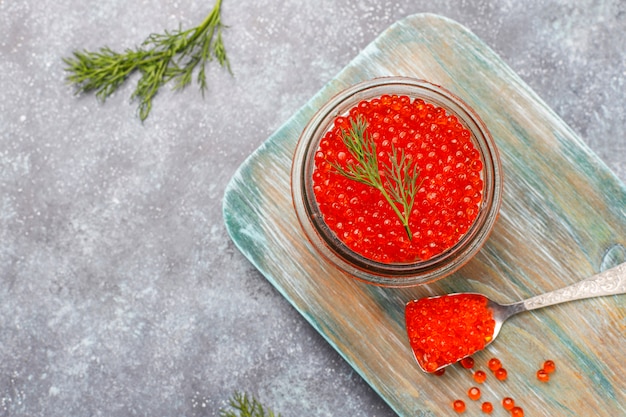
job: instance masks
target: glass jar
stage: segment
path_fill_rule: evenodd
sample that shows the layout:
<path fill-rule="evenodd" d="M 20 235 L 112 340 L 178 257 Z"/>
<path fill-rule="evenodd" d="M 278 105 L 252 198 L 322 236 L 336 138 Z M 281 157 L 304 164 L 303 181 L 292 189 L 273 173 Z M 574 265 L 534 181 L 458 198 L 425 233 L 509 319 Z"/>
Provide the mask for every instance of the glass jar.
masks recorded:
<path fill-rule="evenodd" d="M 503 182 L 501 164 L 496 146 L 486 127 L 477 114 L 462 100 L 443 88 L 426 81 L 403 77 L 382 77 L 359 83 L 344 90 L 333 97 L 317 111 L 301 134 L 294 155 L 291 178 L 293 203 L 299 221 L 306 236 L 320 255 L 340 269 L 357 279 L 375 285 L 397 287 L 412 286 L 431 282 L 453 273 L 473 257 L 483 245 L 494 226 L 501 202 Z M 444 109 L 448 115 L 453 115 L 470 132 L 471 140 L 479 155 L 482 167 L 479 172 L 483 187 L 477 215 L 469 228 L 454 245 L 426 259 L 412 262 L 382 262 L 368 258 L 356 252 L 346 245 L 326 223 L 314 194 L 313 174 L 315 169 L 315 155 L 325 134 L 333 127 L 337 116 L 347 117 L 350 110 L 363 101 L 368 101 L 385 95 L 407 96 L 412 100 L 418 99 Z"/>

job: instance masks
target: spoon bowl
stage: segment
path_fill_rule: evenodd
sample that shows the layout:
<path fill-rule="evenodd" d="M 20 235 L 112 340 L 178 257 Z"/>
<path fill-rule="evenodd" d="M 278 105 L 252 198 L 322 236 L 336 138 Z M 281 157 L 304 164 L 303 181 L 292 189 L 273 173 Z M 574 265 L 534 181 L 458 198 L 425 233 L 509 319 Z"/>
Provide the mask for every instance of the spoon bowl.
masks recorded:
<path fill-rule="evenodd" d="M 485 295 L 474 293 L 460 293 L 431 297 L 409 301 L 405 307 L 407 331 L 415 358 L 422 371 L 430 373 L 440 370 L 486 347 L 495 340 L 506 320 L 519 313 L 566 302 L 588 298 L 622 294 L 626 293 L 626 262 L 615 267 L 568 286 L 523 300 L 512 304 L 501 304 L 489 299 Z"/>

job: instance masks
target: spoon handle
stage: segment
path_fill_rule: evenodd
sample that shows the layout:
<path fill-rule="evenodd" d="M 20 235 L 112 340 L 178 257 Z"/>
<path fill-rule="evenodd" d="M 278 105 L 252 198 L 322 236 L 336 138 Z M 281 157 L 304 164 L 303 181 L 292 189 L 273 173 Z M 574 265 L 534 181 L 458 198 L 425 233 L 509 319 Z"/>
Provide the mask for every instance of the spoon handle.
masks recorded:
<path fill-rule="evenodd" d="M 617 266 L 599 273 L 581 281 L 571 285 L 527 299 L 522 302 L 526 310 L 531 310 L 552 305 L 581 299 L 604 296 L 622 294 L 626 293 L 626 262 Z"/>

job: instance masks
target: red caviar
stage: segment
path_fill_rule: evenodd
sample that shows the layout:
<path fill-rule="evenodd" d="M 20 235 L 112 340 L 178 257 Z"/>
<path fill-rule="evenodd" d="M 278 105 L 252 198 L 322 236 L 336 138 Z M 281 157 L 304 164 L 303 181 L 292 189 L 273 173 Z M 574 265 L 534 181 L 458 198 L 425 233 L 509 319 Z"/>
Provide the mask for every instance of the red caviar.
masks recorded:
<path fill-rule="evenodd" d="M 468 356 L 468 357 L 463 358 L 460 362 L 462 367 L 469 369 L 473 368 L 475 362 L 473 358 Z"/>
<path fill-rule="evenodd" d="M 514 417 L 522 417 L 524 416 L 524 412 L 522 408 L 517 406 L 515 406 L 510 410 L 511 412 L 511 416 Z"/>
<path fill-rule="evenodd" d="M 466 407 L 465 402 L 461 400 L 455 400 L 453 403 L 453 409 L 458 413 L 462 413 L 465 411 Z"/>
<path fill-rule="evenodd" d="M 444 108 L 408 96 L 384 95 L 379 98 L 361 101 L 344 116 L 337 117 L 332 128 L 324 136 L 315 155 L 315 168 L 313 174 L 313 187 L 316 200 L 325 222 L 341 241 L 355 252 L 369 259 L 383 263 L 408 263 L 428 259 L 454 246 L 467 231 L 476 219 L 482 199 L 483 183 L 481 176 L 483 165 L 480 155 L 472 141 L 470 131 L 460 123 L 456 116 L 448 114 Z M 332 164 L 345 168 L 357 164 L 342 139 L 343 133 L 351 130 L 351 122 L 362 119 L 366 122 L 366 134 L 375 142 L 379 171 L 384 174 L 383 167 L 392 165 L 393 150 L 407 159 L 411 171 L 415 166 L 419 174 L 417 181 L 418 187 L 408 219 L 409 236 L 399 217 L 378 189 L 345 177 Z"/>
<path fill-rule="evenodd" d="M 502 403 L 503 406 L 506 410 L 511 411 L 515 406 L 515 402 L 512 398 L 508 397 L 504 397 L 506 398 L 503 398 Z"/>
<path fill-rule="evenodd" d="M 546 360 L 543 365 L 543 370 L 544 368 L 545 372 L 549 374 L 554 372 L 556 370 L 556 366 L 554 361 L 550 360 Z"/>
<path fill-rule="evenodd" d="M 489 414 L 490 413 L 493 411 L 493 406 L 491 402 L 484 402 L 481 406 L 482 411 Z"/>
<path fill-rule="evenodd" d="M 500 360 L 496 358 L 493 358 L 488 361 L 488 368 L 492 371 L 494 372 L 501 368 L 502 365 Z"/>
<path fill-rule="evenodd" d="M 468 391 L 468 397 L 472 400 L 476 401 L 476 400 L 480 399 L 481 395 L 481 392 L 479 388 L 477 387 L 471 387 Z"/>
<path fill-rule="evenodd" d="M 506 369 L 501 367 L 502 368 L 497 369 L 494 374 L 495 374 L 496 379 L 503 381 L 507 379 L 508 373 Z"/>
<path fill-rule="evenodd" d="M 476 370 L 473 375 L 473 379 L 478 383 L 482 383 L 485 382 L 486 378 L 486 374 L 485 372 L 481 370 Z"/>
<path fill-rule="evenodd" d="M 545 369 L 541 368 L 543 369 L 538 370 L 536 374 L 537 379 L 542 382 L 548 382 L 550 378 L 549 374 L 548 373 Z"/>
<path fill-rule="evenodd" d="M 487 306 L 487 298 L 479 294 L 452 294 L 439 297 L 424 298 L 412 301 L 406 304 L 405 314 L 406 324 L 409 341 L 417 361 L 426 372 L 434 372 L 440 367 L 451 364 L 485 347 L 486 343 L 491 340 L 495 325 L 492 312 Z"/>

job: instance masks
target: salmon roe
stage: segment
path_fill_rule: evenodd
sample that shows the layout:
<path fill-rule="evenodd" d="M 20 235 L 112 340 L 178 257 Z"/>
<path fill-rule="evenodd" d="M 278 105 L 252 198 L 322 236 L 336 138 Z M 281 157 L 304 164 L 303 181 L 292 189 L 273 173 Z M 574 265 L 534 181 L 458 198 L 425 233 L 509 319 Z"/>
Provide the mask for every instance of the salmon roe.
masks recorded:
<path fill-rule="evenodd" d="M 524 412 L 522 408 L 517 406 L 515 406 L 510 410 L 511 412 L 511 416 L 514 417 L 524 417 Z"/>
<path fill-rule="evenodd" d="M 489 414 L 493 412 L 493 406 L 491 402 L 484 402 L 483 404 L 482 402 L 481 408 L 483 412 Z"/>
<path fill-rule="evenodd" d="M 495 325 L 492 312 L 487 306 L 487 298 L 479 294 L 452 294 L 439 297 L 424 298 L 407 303 L 405 310 L 406 325 L 409 341 L 417 361 L 426 372 L 434 372 L 439 368 L 456 362 L 460 359 L 484 348 L 487 342 L 491 340 Z"/>
<path fill-rule="evenodd" d="M 508 375 L 508 373 L 506 369 L 502 367 L 501 367 L 494 372 L 496 379 L 503 381 L 507 379 Z"/>
<path fill-rule="evenodd" d="M 403 95 L 383 95 L 378 98 L 361 101 L 345 115 L 336 118 L 332 127 L 323 137 L 315 154 L 315 166 L 313 174 L 313 190 L 321 213 L 326 224 L 342 242 L 355 252 L 369 259 L 383 263 L 409 263 L 426 260 L 450 248 L 457 243 L 475 221 L 482 201 L 483 183 L 481 176 L 483 165 L 480 155 L 472 141 L 470 131 L 442 107 Z M 418 187 L 409 214 L 399 203 L 396 208 L 409 219 L 407 228 L 378 188 L 347 178 L 338 171 L 337 166 L 344 168 L 359 165 L 343 141 L 343 134 L 350 131 L 352 122 L 361 119 L 366 123 L 365 136 L 371 138 L 374 144 L 380 173 L 388 193 L 392 185 L 385 173 L 385 167 L 393 165 L 394 152 L 397 161 L 404 157 L 409 171 L 416 170 Z"/>
<path fill-rule="evenodd" d="M 481 370 L 476 370 L 473 375 L 473 379 L 478 383 L 484 383 L 486 379 L 486 374 L 485 372 Z"/>
<path fill-rule="evenodd" d="M 491 358 L 488 362 L 488 368 L 492 371 L 494 372 L 501 368 L 502 365 L 500 360 L 496 358 Z"/>
<path fill-rule="evenodd" d="M 548 373 L 545 369 L 541 369 L 537 371 L 536 376 L 539 381 L 544 382 L 548 382 L 550 378 L 550 377 Z"/>
<path fill-rule="evenodd" d="M 473 358 L 468 356 L 469 357 L 462 358 L 460 362 L 462 367 L 468 369 L 474 368 L 473 367 L 475 362 Z"/>
<path fill-rule="evenodd" d="M 472 400 L 476 401 L 476 400 L 480 399 L 481 395 L 481 392 L 479 388 L 477 387 L 471 387 L 468 391 L 468 397 Z"/>
<path fill-rule="evenodd" d="M 511 411 L 515 406 L 515 402 L 512 398 L 508 397 L 506 397 L 502 399 L 502 404 L 505 409 L 509 411 Z"/>
<path fill-rule="evenodd" d="M 544 368 L 545 372 L 549 374 L 554 372 L 556 370 L 556 366 L 554 361 L 550 360 L 546 360 L 543 365 L 543 370 Z"/>
<path fill-rule="evenodd" d="M 454 410 L 458 413 L 462 413 L 465 411 L 466 407 L 465 402 L 459 399 L 460 400 L 455 400 L 452 405 Z"/>

